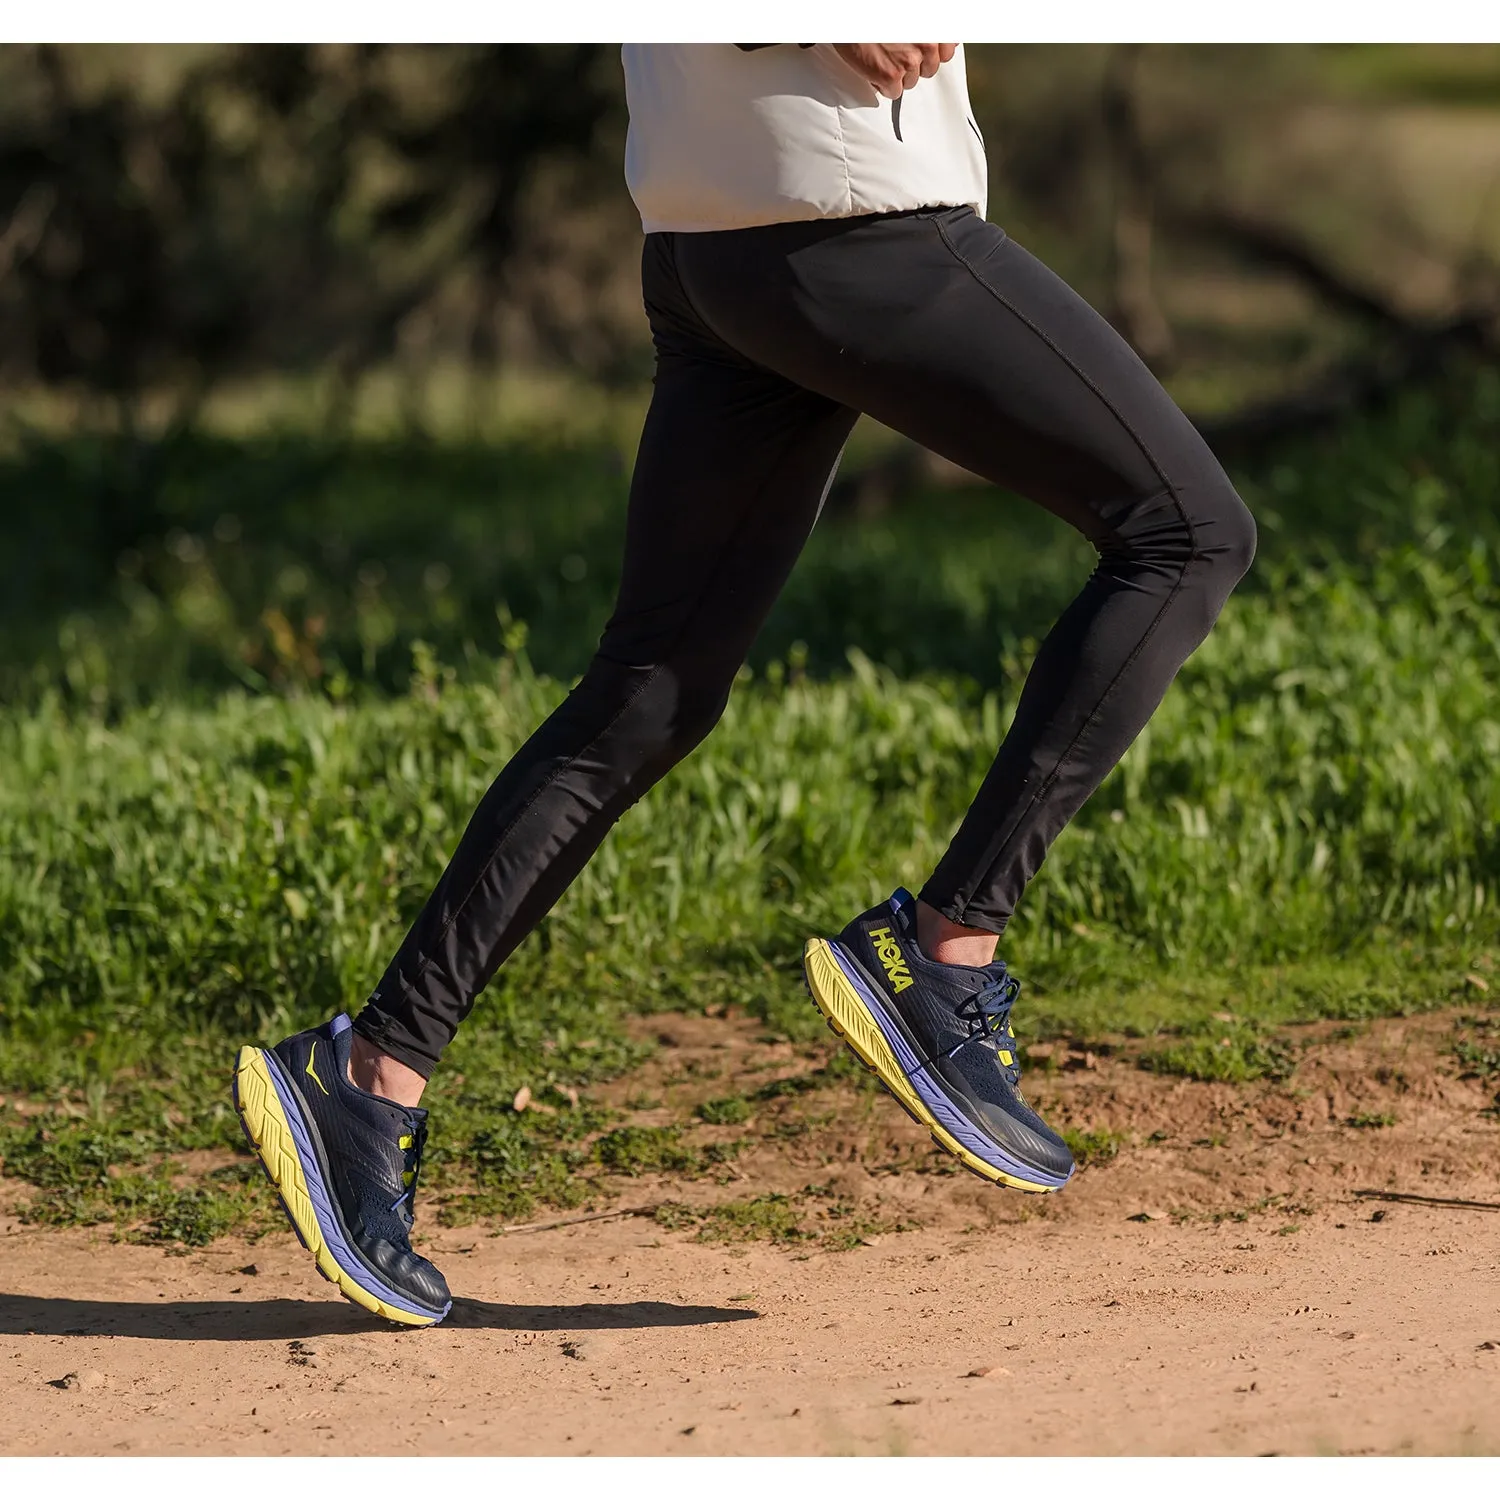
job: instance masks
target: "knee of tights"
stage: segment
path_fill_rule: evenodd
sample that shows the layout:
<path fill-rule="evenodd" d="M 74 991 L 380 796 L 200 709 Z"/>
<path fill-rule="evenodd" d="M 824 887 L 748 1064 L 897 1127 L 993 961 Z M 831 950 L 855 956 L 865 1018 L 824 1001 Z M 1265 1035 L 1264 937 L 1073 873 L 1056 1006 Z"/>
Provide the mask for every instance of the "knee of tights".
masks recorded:
<path fill-rule="evenodd" d="M 1251 513 L 1225 478 L 1215 490 L 1212 504 L 1200 507 L 1193 520 L 1196 561 L 1186 573 L 1187 607 L 1197 619 L 1196 634 L 1200 639 L 1209 632 L 1235 587 L 1248 572 L 1255 554 L 1257 532 Z"/>
<path fill-rule="evenodd" d="M 720 721 L 728 700 L 728 690 L 715 688 L 701 692 L 685 690 L 678 696 L 670 712 L 659 722 L 656 762 L 659 771 L 667 769 L 684 758 L 706 738 Z"/>
<path fill-rule="evenodd" d="M 1258 533 L 1253 517 L 1223 471 L 1217 465 L 1166 492 L 1173 506 L 1170 518 L 1159 506 L 1151 517 L 1149 528 L 1139 527 L 1129 541 L 1129 550 L 1139 556 L 1142 552 L 1184 568 L 1191 562 L 1199 586 L 1226 596 L 1249 570 L 1255 554 Z"/>
<path fill-rule="evenodd" d="M 1213 560 L 1216 573 L 1220 573 L 1231 589 L 1249 570 L 1255 557 L 1258 535 L 1253 515 L 1226 478 L 1222 483 L 1219 499 L 1211 514 L 1211 526 L 1203 552 Z"/>

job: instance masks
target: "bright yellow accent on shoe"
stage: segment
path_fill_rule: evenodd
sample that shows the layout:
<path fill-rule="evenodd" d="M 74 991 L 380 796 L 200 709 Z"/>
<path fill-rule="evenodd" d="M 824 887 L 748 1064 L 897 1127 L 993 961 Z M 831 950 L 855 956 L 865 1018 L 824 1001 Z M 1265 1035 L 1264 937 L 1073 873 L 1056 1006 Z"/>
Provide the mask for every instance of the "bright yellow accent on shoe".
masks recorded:
<path fill-rule="evenodd" d="M 413 1183 L 416 1175 L 414 1171 L 408 1171 L 402 1173 L 402 1180 L 404 1185 L 410 1187 Z"/>
<path fill-rule="evenodd" d="M 1013 1056 L 1009 1050 L 1001 1049 L 998 1053 L 999 1060 L 1003 1065 L 1008 1067 L 1012 1065 L 1014 1061 Z"/>
<path fill-rule="evenodd" d="M 825 940 L 813 937 L 805 945 L 804 966 L 813 999 L 834 1030 L 869 1069 L 877 1075 L 908 1114 L 931 1133 L 934 1142 L 959 1160 L 964 1167 L 985 1179 L 1031 1193 L 1044 1193 L 1056 1190 L 1011 1176 L 977 1157 L 943 1127 L 910 1084 L 893 1050 L 866 1006 L 843 973 Z"/>
<path fill-rule="evenodd" d="M 409 1134 L 399 1136 L 398 1143 L 399 1148 L 404 1150 L 409 1149 L 414 1145 L 414 1137 Z"/>
<path fill-rule="evenodd" d="M 898 942 L 888 927 L 870 930 L 869 936 L 880 961 L 894 990 L 898 993 L 911 986 L 915 982 Z"/>
<path fill-rule="evenodd" d="M 305 1072 L 327 1096 L 328 1090 L 314 1070 L 314 1066 L 316 1050 L 316 1042 L 314 1041 L 311 1046 Z"/>
<path fill-rule="evenodd" d="M 425 1317 L 388 1305 L 351 1278 L 336 1262 L 321 1233 L 290 1125 L 269 1074 L 269 1066 L 261 1049 L 243 1046 L 238 1054 L 235 1071 L 239 1112 L 257 1152 L 319 1270 L 345 1298 L 387 1320 L 408 1326 L 431 1326 L 440 1320 L 436 1317 Z"/>

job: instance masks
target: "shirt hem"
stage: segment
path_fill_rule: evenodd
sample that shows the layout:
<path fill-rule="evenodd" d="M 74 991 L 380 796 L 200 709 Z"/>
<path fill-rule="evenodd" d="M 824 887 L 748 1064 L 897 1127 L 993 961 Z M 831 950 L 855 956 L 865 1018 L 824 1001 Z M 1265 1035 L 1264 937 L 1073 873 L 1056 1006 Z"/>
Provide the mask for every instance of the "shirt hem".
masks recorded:
<path fill-rule="evenodd" d="M 651 219 L 642 216 L 643 233 L 706 233 L 746 228 L 765 227 L 776 224 L 834 220 L 890 213 L 905 213 L 927 208 L 970 207 L 982 218 L 986 208 L 972 198 L 938 197 L 919 201 L 881 204 L 853 204 L 832 212 L 809 207 L 806 212 L 788 211 L 759 213 L 688 222 L 671 218 Z"/>

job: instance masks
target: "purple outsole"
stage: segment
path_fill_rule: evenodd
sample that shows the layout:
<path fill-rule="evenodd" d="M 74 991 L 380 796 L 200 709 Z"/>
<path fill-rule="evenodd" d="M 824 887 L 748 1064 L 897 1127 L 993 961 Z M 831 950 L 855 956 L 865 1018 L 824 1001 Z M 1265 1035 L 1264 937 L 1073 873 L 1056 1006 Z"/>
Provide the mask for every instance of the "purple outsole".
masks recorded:
<path fill-rule="evenodd" d="M 908 1081 L 942 1126 L 975 1156 L 1009 1175 L 1047 1189 L 1061 1188 L 1071 1179 L 1071 1174 L 1059 1176 L 1019 1162 L 989 1138 L 981 1135 L 933 1084 L 908 1044 L 895 1027 L 886 1024 L 879 1001 L 872 995 L 868 985 L 836 943 L 830 942 L 829 947 L 841 971 L 858 995 L 893 1051 Z"/>
<path fill-rule="evenodd" d="M 268 1072 L 290 1126 L 313 1208 L 323 1237 L 340 1268 L 368 1292 L 401 1311 L 441 1321 L 451 1308 L 451 1299 L 440 1312 L 415 1303 L 373 1277 L 349 1246 L 337 1217 L 292 1086 L 285 1076 L 274 1054 L 268 1049 L 261 1053 L 267 1062 Z M 306 1244 L 298 1230 L 298 1240 Z"/>

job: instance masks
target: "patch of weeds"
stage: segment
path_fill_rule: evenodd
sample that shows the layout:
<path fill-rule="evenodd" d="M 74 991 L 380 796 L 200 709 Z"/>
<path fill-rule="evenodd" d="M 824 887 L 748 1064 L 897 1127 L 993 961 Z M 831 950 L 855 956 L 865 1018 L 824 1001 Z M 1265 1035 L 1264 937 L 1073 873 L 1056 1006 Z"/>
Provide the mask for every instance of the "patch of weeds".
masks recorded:
<path fill-rule="evenodd" d="M 1456 1037 L 1449 1050 L 1459 1065 L 1461 1079 L 1477 1079 L 1487 1083 L 1500 1077 L 1500 1016 L 1464 1015 L 1455 1024 Z"/>
<path fill-rule="evenodd" d="M 729 1141 L 709 1143 L 700 1148 L 703 1161 L 710 1165 L 722 1165 L 731 1161 L 741 1153 L 750 1142 L 747 1137 Z"/>
<path fill-rule="evenodd" d="M 180 1188 L 159 1177 L 120 1180 L 130 1196 L 128 1218 L 143 1217 L 123 1228 L 118 1237 L 133 1243 L 164 1243 L 201 1248 L 224 1234 L 270 1228 L 275 1222 L 271 1205 L 263 1201 L 263 1195 L 242 1183 L 210 1181 Z"/>
<path fill-rule="evenodd" d="M 873 1092 L 880 1087 L 874 1075 L 845 1048 L 841 1047 L 824 1064 L 805 1073 L 771 1081 L 745 1095 L 749 1104 L 767 1103 L 780 1098 L 799 1096 L 838 1084 L 851 1085 L 860 1091 Z"/>
<path fill-rule="evenodd" d="M 841 1082 L 863 1092 L 876 1092 L 880 1087 L 877 1077 L 846 1047 L 841 1046 L 820 1071 L 827 1082 Z"/>
<path fill-rule="evenodd" d="M 754 1091 L 749 1097 L 753 1102 L 769 1102 L 778 1098 L 797 1096 L 825 1086 L 828 1080 L 823 1069 L 772 1081 Z"/>
<path fill-rule="evenodd" d="M 958 1176 L 967 1170 L 962 1164 L 945 1151 L 929 1151 L 918 1157 L 910 1167 L 903 1169 L 919 1175 Z"/>
<path fill-rule="evenodd" d="M 689 1059 L 682 1062 L 667 1081 L 675 1083 L 688 1079 L 712 1081 L 722 1077 L 725 1070 L 721 1064 L 707 1059 Z"/>
<path fill-rule="evenodd" d="M 594 1143 L 593 1157 L 606 1171 L 631 1176 L 659 1173 L 692 1177 L 702 1175 L 709 1167 L 731 1161 L 744 1147 L 745 1141 L 711 1143 L 700 1147 L 684 1141 L 681 1126 L 624 1126 L 611 1131 Z"/>
<path fill-rule="evenodd" d="M 1106 1127 L 1090 1130 L 1070 1128 L 1062 1130 L 1063 1138 L 1079 1167 L 1094 1166 L 1113 1160 L 1126 1140 L 1125 1136 Z"/>
<path fill-rule="evenodd" d="M 246 1160 L 218 1169 L 201 1182 L 183 1185 L 176 1180 L 179 1172 L 169 1160 L 150 1162 L 156 1141 L 87 1122 L 55 1119 L 49 1124 L 34 1122 L 0 1136 L 5 1173 L 40 1190 L 18 1210 L 23 1222 L 55 1228 L 114 1223 L 117 1238 L 137 1243 L 201 1246 L 228 1232 L 263 1232 L 272 1222 L 253 1162 Z"/>
<path fill-rule="evenodd" d="M 1231 1210 L 1216 1211 L 1205 1216 L 1207 1221 L 1211 1223 L 1233 1222 L 1238 1223 L 1247 1222 L 1251 1215 L 1266 1212 L 1284 1199 L 1285 1194 L 1271 1194 L 1262 1196 L 1250 1204 L 1243 1207 Z"/>
<path fill-rule="evenodd" d="M 590 1206 L 598 1196 L 598 1186 L 561 1158 L 543 1163 L 524 1176 L 505 1179 L 469 1192 L 457 1192 L 443 1198 L 437 1208 L 437 1222 L 446 1227 L 459 1227 L 485 1219 L 516 1220 L 529 1218 L 542 1209 L 569 1209 Z"/>
<path fill-rule="evenodd" d="M 831 1222 L 819 1238 L 821 1247 L 833 1253 L 851 1250 L 877 1236 L 908 1231 L 918 1227 L 916 1221 L 885 1218 L 845 1198 L 836 1198 L 822 1209 L 822 1215 Z"/>
<path fill-rule="evenodd" d="M 1278 1236 L 1287 1236 L 1299 1233 L 1302 1226 L 1296 1224 L 1284 1224 L 1278 1228 L 1276 1232 Z"/>
<path fill-rule="evenodd" d="M 1359 1129 L 1377 1129 L 1393 1126 L 1396 1122 L 1396 1115 L 1392 1112 L 1357 1112 L 1347 1117 L 1345 1122 L 1348 1127 Z"/>
<path fill-rule="evenodd" d="M 7 1131 L 0 1140 L 5 1173 L 58 1196 L 99 1190 L 108 1185 L 112 1169 L 139 1162 L 144 1154 L 139 1143 L 126 1133 L 85 1122 L 53 1119 L 29 1122 Z"/>
<path fill-rule="evenodd" d="M 588 1120 L 585 1110 L 555 1115 L 496 1113 L 487 1126 L 461 1138 L 457 1145 L 446 1141 L 433 1154 L 434 1161 L 449 1168 L 445 1186 L 462 1172 L 472 1190 L 443 1194 L 438 1201 L 438 1221 L 445 1226 L 459 1226 L 484 1218 L 518 1219 L 528 1217 L 543 1208 L 575 1208 L 590 1203 L 598 1190 L 582 1173 L 592 1154 L 575 1141 Z"/>
<path fill-rule="evenodd" d="M 813 1186 L 791 1195 L 776 1193 L 699 1208 L 669 1201 L 656 1208 L 654 1221 L 664 1229 L 679 1230 L 696 1226 L 698 1242 L 738 1245 L 753 1242 L 765 1242 L 788 1247 L 816 1242 L 820 1248 L 833 1252 L 851 1250 L 875 1236 L 917 1228 L 915 1221 L 887 1218 L 827 1188 Z"/>
<path fill-rule="evenodd" d="M 815 1237 L 812 1231 L 803 1228 L 798 1208 L 787 1195 L 774 1193 L 751 1199 L 716 1205 L 704 1212 L 702 1225 L 696 1237 L 700 1242 L 742 1242 L 762 1240 L 782 1244 L 794 1243 Z"/>
<path fill-rule="evenodd" d="M 1487 1081 L 1500 1075 L 1500 1048 L 1491 1048 L 1466 1040 L 1460 1040 L 1454 1044 L 1451 1050 L 1461 1069 L 1460 1076 L 1467 1079 L 1479 1079 Z"/>
<path fill-rule="evenodd" d="M 702 1159 L 696 1148 L 682 1142 L 680 1126 L 624 1126 L 611 1131 L 599 1139 L 594 1146 L 594 1157 L 607 1171 L 633 1176 L 656 1172 L 695 1173 L 701 1169 Z"/>
<path fill-rule="evenodd" d="M 699 1103 L 695 1112 L 699 1120 L 710 1125 L 734 1125 L 744 1123 L 751 1115 L 751 1105 L 747 1099 L 738 1094 L 709 1100 Z"/>
<path fill-rule="evenodd" d="M 1247 1024 L 1232 1024 L 1212 1027 L 1199 1034 L 1187 1035 L 1174 1044 L 1143 1053 L 1138 1064 L 1147 1071 L 1205 1081 L 1245 1083 L 1261 1079 L 1283 1082 L 1293 1074 L 1297 1061 L 1296 1050 L 1285 1041 Z"/>

